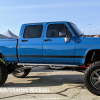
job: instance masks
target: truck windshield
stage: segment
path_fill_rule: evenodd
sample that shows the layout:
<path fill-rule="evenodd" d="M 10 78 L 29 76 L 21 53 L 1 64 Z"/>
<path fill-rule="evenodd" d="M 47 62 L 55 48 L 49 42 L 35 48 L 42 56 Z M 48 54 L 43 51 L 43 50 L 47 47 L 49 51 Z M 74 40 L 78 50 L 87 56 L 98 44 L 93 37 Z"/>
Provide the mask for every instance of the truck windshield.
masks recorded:
<path fill-rule="evenodd" d="M 68 22 L 69 25 L 75 33 L 76 35 L 80 37 L 81 36 L 83 36 L 83 34 L 78 27 L 74 24 L 70 22 Z"/>

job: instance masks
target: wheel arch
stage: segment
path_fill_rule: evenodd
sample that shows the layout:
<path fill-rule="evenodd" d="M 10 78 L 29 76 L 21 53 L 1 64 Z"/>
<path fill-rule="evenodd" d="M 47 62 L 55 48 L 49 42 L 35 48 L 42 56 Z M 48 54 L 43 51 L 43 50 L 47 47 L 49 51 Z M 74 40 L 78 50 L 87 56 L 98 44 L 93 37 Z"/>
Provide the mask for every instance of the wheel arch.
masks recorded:
<path fill-rule="evenodd" d="M 86 65 L 90 62 L 92 62 L 100 60 L 99 56 L 100 54 L 100 49 L 91 49 L 86 52 L 86 53 L 84 65 Z M 98 58 L 97 56 L 98 54 Z M 96 59 L 96 57 L 97 57 L 97 58 Z"/>

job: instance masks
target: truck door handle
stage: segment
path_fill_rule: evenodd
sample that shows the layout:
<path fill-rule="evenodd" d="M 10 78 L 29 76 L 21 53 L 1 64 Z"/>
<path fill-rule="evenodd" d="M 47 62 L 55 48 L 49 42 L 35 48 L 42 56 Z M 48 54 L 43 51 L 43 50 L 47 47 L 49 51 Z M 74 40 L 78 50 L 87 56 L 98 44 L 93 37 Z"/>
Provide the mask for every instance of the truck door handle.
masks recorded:
<path fill-rule="evenodd" d="M 53 41 L 50 39 L 44 39 L 44 41 Z"/>
<path fill-rule="evenodd" d="M 23 42 L 28 42 L 28 40 L 20 40 Z"/>

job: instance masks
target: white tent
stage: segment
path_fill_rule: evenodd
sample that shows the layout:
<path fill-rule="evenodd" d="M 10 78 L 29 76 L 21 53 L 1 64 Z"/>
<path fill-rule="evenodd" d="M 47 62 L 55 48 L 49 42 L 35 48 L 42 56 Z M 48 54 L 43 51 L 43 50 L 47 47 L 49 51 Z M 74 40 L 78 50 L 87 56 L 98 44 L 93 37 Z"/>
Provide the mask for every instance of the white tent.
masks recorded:
<path fill-rule="evenodd" d="M 13 39 L 18 39 L 19 37 L 11 32 L 12 31 L 8 30 L 7 31 L 3 33 L 3 35 Z"/>
<path fill-rule="evenodd" d="M 10 39 L 10 37 L 5 36 L 1 34 L 0 35 L 0 39 Z"/>

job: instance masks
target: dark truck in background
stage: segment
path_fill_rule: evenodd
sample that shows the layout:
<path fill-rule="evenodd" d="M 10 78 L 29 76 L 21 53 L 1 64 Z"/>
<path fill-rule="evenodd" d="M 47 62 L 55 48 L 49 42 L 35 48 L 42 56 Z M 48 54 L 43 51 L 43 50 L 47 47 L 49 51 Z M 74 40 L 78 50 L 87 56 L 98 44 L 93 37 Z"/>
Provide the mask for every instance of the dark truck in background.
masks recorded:
<path fill-rule="evenodd" d="M 45 22 L 43 23 L 35 23 L 23 24 L 20 31 L 19 38 L 20 39 L 0 39 L 0 58 L 5 62 L 4 64 L 1 60 L 0 65 L 0 85 L 4 84 L 7 78 L 8 74 L 12 73 L 13 75 L 14 76 L 18 78 L 22 78 L 28 75 L 31 69 L 31 67 L 38 66 L 45 66 L 66 67 L 70 67 L 75 70 L 84 72 L 84 82 L 88 90 L 93 93 L 97 95 L 100 95 L 100 38 L 89 37 L 85 37 L 83 34 L 76 25 L 70 22 Z"/>

